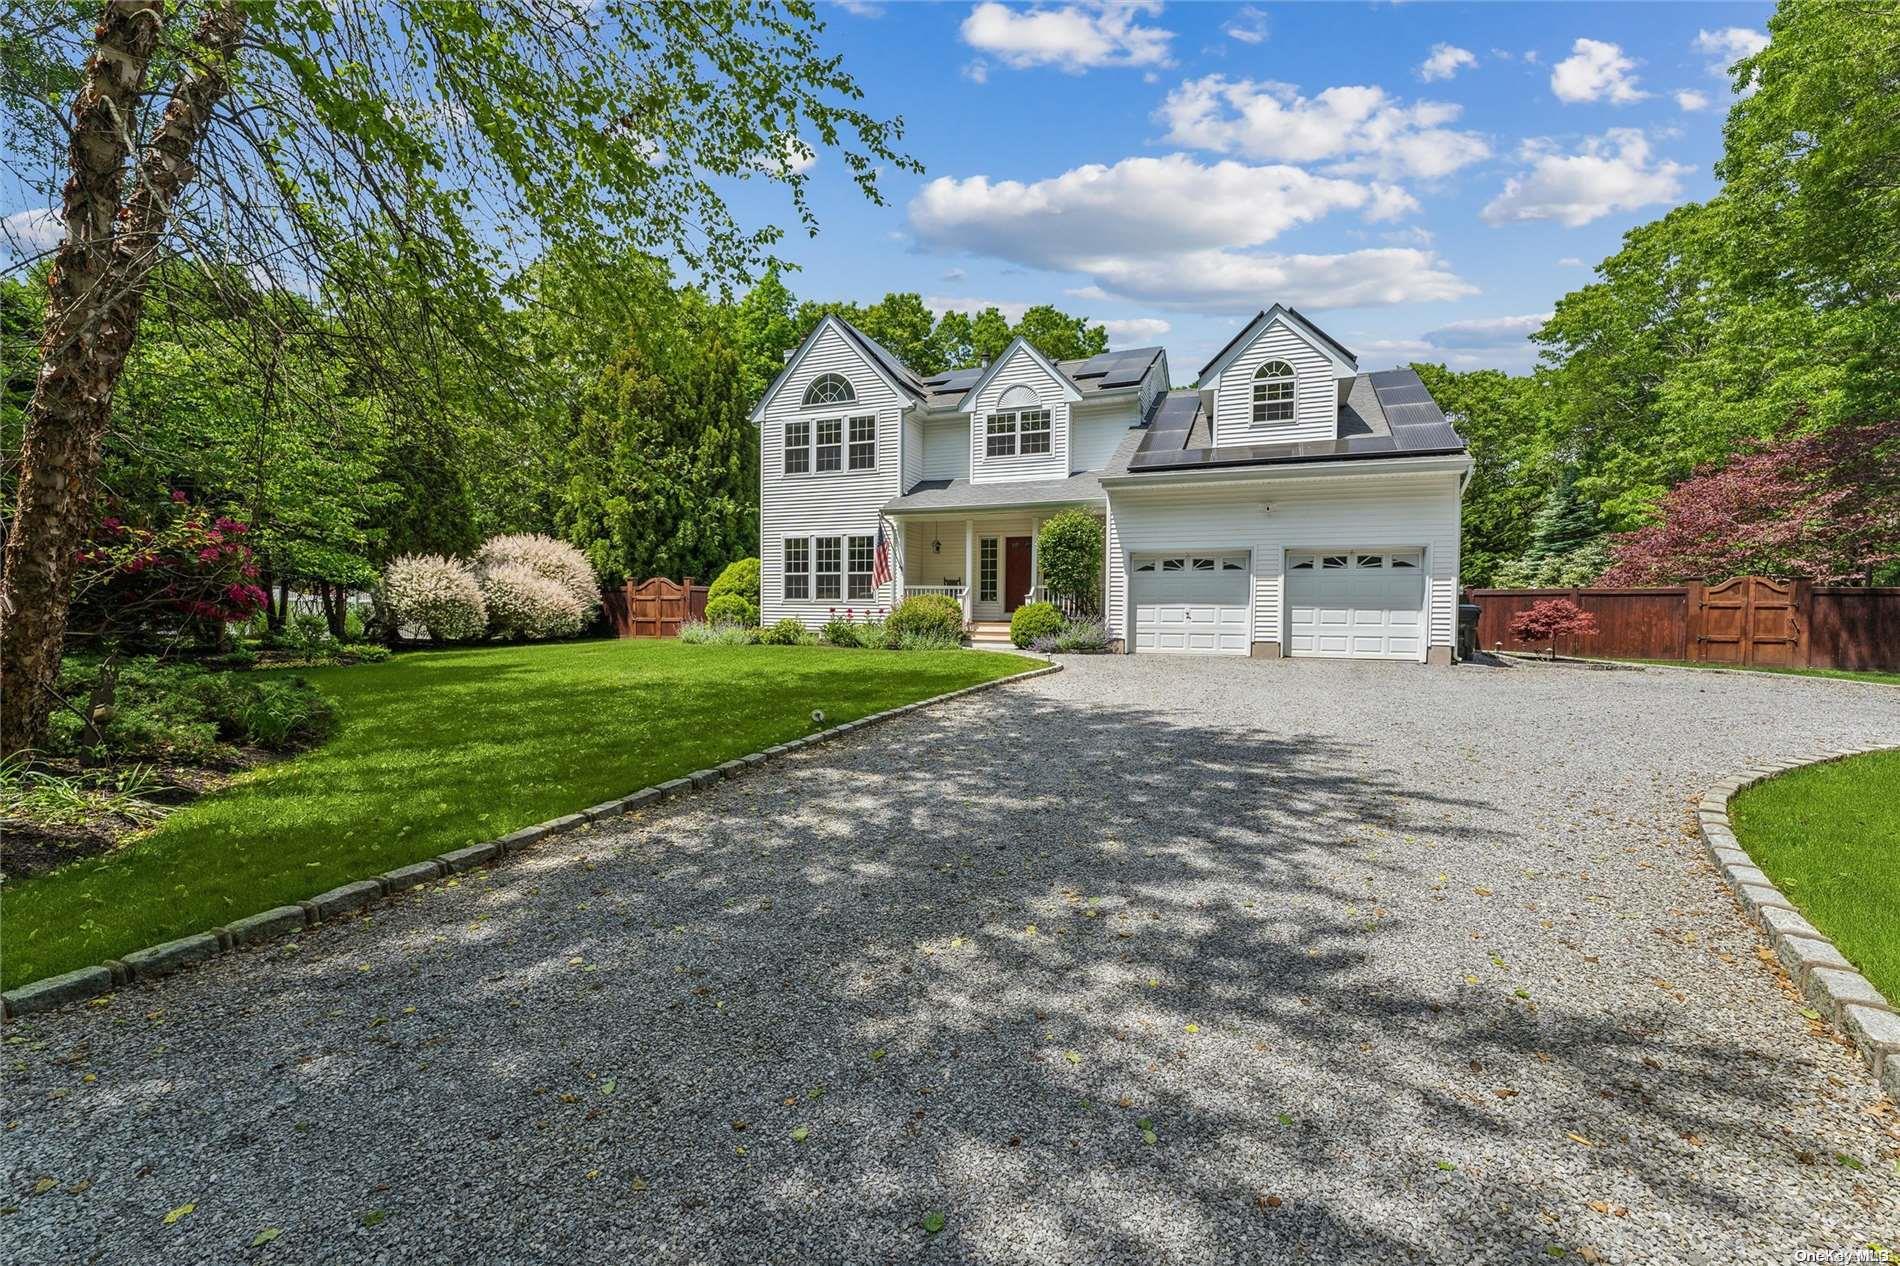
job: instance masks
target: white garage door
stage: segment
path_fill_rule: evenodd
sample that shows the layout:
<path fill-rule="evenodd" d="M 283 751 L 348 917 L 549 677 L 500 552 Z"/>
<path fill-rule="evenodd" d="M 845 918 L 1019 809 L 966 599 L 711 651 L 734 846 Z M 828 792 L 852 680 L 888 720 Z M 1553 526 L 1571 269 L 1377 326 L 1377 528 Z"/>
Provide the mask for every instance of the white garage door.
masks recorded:
<path fill-rule="evenodd" d="M 1298 552 L 1289 554 L 1286 598 L 1289 614 L 1290 654 L 1299 656 L 1421 660 L 1425 637 L 1422 550 L 1377 552 Z"/>
<path fill-rule="evenodd" d="M 1247 554 L 1204 554 L 1137 556 L 1132 562 L 1131 589 L 1135 620 L 1135 648 L 1138 652 L 1248 654 L 1250 642 L 1250 572 Z"/>

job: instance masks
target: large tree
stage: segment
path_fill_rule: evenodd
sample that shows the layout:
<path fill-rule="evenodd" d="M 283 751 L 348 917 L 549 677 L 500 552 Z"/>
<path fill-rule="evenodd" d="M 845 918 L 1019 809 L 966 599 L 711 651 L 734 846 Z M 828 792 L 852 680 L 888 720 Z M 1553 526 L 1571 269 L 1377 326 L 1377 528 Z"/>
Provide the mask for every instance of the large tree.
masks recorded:
<path fill-rule="evenodd" d="M 816 43 L 822 26 L 808 0 L 694 0 L 693 4 L 516 0 L 444 5 L 407 0 L 367 6 L 316 0 L 108 0 L 89 14 L 66 0 L 22 0 L 10 7 L 0 84 L 13 154 L 63 153 L 59 165 L 28 177 L 58 197 L 63 239 L 53 252 L 35 388 L 24 412 L 17 505 L 8 529 L 0 607 L 0 751 L 32 746 L 42 731 L 62 647 L 74 552 L 86 531 L 114 394 L 139 331 L 154 268 L 172 255 L 241 269 L 374 330 L 390 317 L 423 319 L 435 336 L 479 347 L 504 307 L 500 285 L 509 251 L 560 249 L 584 260 L 630 241 L 691 271 L 725 279 L 764 261 L 778 230 L 742 228 L 728 211 L 718 182 L 763 177 L 786 183 L 801 221 L 814 227 L 801 171 L 814 143 L 839 147 L 852 178 L 874 199 L 879 164 L 916 165 L 893 149 L 902 127 L 860 110 L 856 83 Z M 396 373 L 391 382 L 427 384 L 426 375 Z"/>

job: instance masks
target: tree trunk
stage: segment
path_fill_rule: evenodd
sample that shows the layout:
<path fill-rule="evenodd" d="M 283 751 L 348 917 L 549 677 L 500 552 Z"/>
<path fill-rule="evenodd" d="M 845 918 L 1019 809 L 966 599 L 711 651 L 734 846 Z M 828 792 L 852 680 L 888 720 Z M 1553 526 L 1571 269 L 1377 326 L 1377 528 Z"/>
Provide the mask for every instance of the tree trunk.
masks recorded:
<path fill-rule="evenodd" d="M 198 50 L 140 161 L 132 194 L 121 203 L 132 125 L 164 20 L 163 0 L 106 0 L 95 32 L 95 45 L 77 96 L 62 212 L 66 240 L 55 253 L 41 347 L 41 368 L 24 416 L 17 507 L 6 546 L 0 607 L 0 754 L 32 747 L 43 734 L 62 654 L 75 556 L 84 537 L 113 394 L 139 326 L 151 268 L 176 195 L 195 172 L 190 159 L 204 132 L 213 105 L 228 89 L 227 71 L 245 21 L 237 0 L 221 0 L 205 11 L 193 36 Z"/>

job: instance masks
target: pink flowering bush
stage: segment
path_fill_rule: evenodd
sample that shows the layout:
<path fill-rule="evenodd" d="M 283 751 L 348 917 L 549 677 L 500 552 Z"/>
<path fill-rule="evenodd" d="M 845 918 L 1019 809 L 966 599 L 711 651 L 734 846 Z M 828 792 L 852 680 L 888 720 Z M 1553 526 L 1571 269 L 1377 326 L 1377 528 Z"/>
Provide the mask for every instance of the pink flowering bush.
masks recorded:
<path fill-rule="evenodd" d="M 1512 636 L 1520 642 L 1548 645 L 1550 658 L 1556 659 L 1558 639 L 1566 637 L 1591 637 L 1600 631 L 1594 615 L 1584 611 L 1569 599 L 1543 599 L 1515 615 L 1508 625 Z"/>
<path fill-rule="evenodd" d="M 513 562 L 482 568 L 477 579 L 487 608 L 490 630 L 498 637 L 528 640 L 571 637 L 586 629 L 593 614 L 567 586 L 525 563 Z"/>
<path fill-rule="evenodd" d="M 1900 558 L 1900 421 L 1839 425 L 1827 431 L 1759 445 L 1717 469 L 1707 469 L 1671 489 L 1660 504 L 1660 521 L 1616 539 L 1612 564 L 1597 583 L 1614 586 L 1716 581 L 1748 573 L 1829 581 L 1868 580 L 1892 571 Z"/>
<path fill-rule="evenodd" d="M 246 540 L 247 524 L 192 505 L 184 492 L 176 492 L 147 522 L 133 522 L 112 513 L 99 520 L 77 557 L 69 626 L 74 634 L 114 641 L 123 638 L 142 640 L 174 634 L 194 622 L 239 622 L 263 608 L 267 598 L 255 581 L 259 571 Z"/>
<path fill-rule="evenodd" d="M 423 628 L 436 641 L 461 641 L 479 638 L 487 631 L 488 608 L 474 572 L 461 560 L 433 555 L 407 555 L 394 559 L 386 566 L 376 598 L 385 616 L 396 628 Z"/>
<path fill-rule="evenodd" d="M 513 534 L 494 537 L 484 543 L 474 559 L 477 572 L 484 574 L 507 566 L 521 566 L 558 585 L 571 595 L 582 611 L 582 628 L 591 621 L 601 604 L 600 584 L 593 566 L 581 551 L 563 541 L 541 534 Z"/>

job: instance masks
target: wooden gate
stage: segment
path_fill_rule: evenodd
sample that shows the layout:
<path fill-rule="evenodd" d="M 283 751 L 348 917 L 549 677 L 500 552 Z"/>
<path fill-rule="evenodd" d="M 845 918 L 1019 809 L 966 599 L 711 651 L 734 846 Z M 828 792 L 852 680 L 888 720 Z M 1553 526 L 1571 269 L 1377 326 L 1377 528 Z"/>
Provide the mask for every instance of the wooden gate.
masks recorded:
<path fill-rule="evenodd" d="M 662 577 L 653 577 L 637 583 L 628 582 L 620 592 L 607 594 L 607 614 L 619 637 L 676 637 L 683 623 L 703 617 L 708 586 L 696 585 L 690 576 L 678 582 Z"/>
<path fill-rule="evenodd" d="M 1776 667 L 1802 666 L 1807 662 L 1802 643 L 1800 614 L 1803 582 L 1776 580 L 1759 576 L 1742 576 L 1712 586 L 1698 586 L 1696 640 L 1699 650 L 1696 658 L 1704 662 Z"/>

